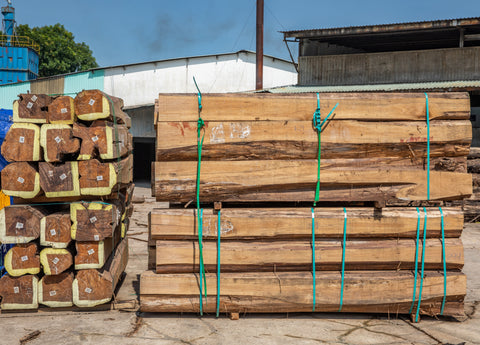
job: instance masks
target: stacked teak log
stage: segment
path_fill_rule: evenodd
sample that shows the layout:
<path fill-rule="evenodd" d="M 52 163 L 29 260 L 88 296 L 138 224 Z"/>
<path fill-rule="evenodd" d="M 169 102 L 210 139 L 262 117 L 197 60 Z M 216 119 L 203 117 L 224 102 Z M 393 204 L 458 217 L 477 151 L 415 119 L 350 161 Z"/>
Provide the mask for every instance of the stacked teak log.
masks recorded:
<path fill-rule="evenodd" d="M 470 108 L 468 95 L 463 93 L 409 94 L 363 94 L 319 94 L 291 95 L 256 94 L 198 95 L 160 95 L 157 104 L 157 149 L 153 172 L 152 190 L 158 201 L 168 201 L 171 208 L 154 210 L 150 215 L 149 270 L 142 274 L 140 289 L 141 310 L 152 312 L 290 312 L 325 311 L 401 313 L 437 315 L 462 315 L 467 279 L 461 271 L 464 259 L 462 242 L 463 214 L 461 208 L 443 207 L 444 200 L 459 200 L 472 194 L 472 178 L 466 171 L 466 160 L 471 142 Z"/>
<path fill-rule="evenodd" d="M 1 310 L 36 309 L 39 304 L 51 307 L 92 307 L 110 301 L 127 264 L 128 248 L 125 236 L 133 208 L 131 201 L 134 186 L 132 182 L 132 138 L 129 132 L 130 118 L 122 111 L 123 101 L 97 90 L 87 90 L 79 93 L 74 99 L 68 96 L 51 97 L 43 94 L 21 94 L 13 105 L 13 124 L 7 134 L 1 148 L 1 153 L 10 163 L 1 172 L 2 191 L 14 198 L 14 205 L 0 209 L 0 243 L 16 244 L 5 256 L 6 275 L 0 281 Z"/>

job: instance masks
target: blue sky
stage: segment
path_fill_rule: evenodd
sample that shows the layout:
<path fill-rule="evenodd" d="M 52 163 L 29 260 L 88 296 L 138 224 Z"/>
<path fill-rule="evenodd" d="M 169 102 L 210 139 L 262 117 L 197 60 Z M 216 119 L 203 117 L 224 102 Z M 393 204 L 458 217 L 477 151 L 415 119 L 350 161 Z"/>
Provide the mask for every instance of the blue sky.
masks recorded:
<path fill-rule="evenodd" d="M 77 41 L 89 44 L 100 66 L 107 66 L 187 56 L 215 54 L 243 50 L 255 50 L 255 0 L 232 1 L 228 0 L 172 0 L 133 0 L 12 0 L 18 23 L 39 26 L 61 23 L 75 35 Z M 480 0 L 453 1 L 449 0 L 404 0 L 400 1 L 378 0 L 347 0 L 325 1 L 301 0 L 265 0 L 265 53 L 281 58 L 289 59 L 288 52 L 282 40 L 283 36 L 279 31 L 310 29 L 329 27 L 378 24 L 480 16 Z M 3 7 L 7 0 L 0 0 Z M 295 57 L 296 47 L 292 46 Z"/>

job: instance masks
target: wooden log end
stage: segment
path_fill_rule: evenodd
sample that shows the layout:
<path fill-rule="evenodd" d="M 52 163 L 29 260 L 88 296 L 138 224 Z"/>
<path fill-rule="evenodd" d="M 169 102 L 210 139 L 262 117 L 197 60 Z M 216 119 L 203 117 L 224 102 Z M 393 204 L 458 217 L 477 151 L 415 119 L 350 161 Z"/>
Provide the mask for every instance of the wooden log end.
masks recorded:
<path fill-rule="evenodd" d="M 73 258 L 71 253 L 66 249 L 48 248 L 44 248 L 40 253 L 40 261 L 43 267 L 43 270 L 46 275 L 57 275 L 65 271 L 72 266 L 73 262 Z"/>

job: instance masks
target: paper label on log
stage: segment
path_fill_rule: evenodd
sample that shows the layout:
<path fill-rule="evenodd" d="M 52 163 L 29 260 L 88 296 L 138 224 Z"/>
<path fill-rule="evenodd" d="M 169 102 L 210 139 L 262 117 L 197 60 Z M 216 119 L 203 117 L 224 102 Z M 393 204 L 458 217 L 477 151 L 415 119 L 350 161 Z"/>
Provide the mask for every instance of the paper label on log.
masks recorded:
<path fill-rule="evenodd" d="M 64 172 L 61 176 L 60 174 L 60 179 L 63 180 L 67 178 L 66 174 Z"/>
<path fill-rule="evenodd" d="M 88 255 L 91 255 L 95 253 L 94 249 L 90 249 L 87 251 Z"/>
<path fill-rule="evenodd" d="M 26 142 L 25 141 L 25 137 L 21 136 L 19 138 L 19 142 L 22 143 Z"/>
<path fill-rule="evenodd" d="M 49 292 L 49 294 L 51 297 L 56 295 L 56 291 L 54 290 L 53 290 Z"/>
<path fill-rule="evenodd" d="M 53 170 L 49 170 L 48 173 L 49 177 L 53 177 L 53 173 L 54 175 Z"/>
<path fill-rule="evenodd" d="M 94 106 L 92 105 L 96 102 L 94 101 L 96 100 L 90 99 L 88 103 L 90 106 Z"/>
<path fill-rule="evenodd" d="M 19 292 L 19 287 L 14 286 L 16 287 L 13 288 L 13 292 L 16 294 L 20 293 Z"/>
<path fill-rule="evenodd" d="M 22 256 L 21 259 L 22 262 L 28 261 L 28 256 L 24 255 L 26 256 Z"/>
<path fill-rule="evenodd" d="M 84 291 L 89 294 L 92 292 L 92 289 L 88 287 L 87 288 L 86 287 Z"/>
<path fill-rule="evenodd" d="M 24 224 L 19 222 L 16 223 L 16 228 L 19 229 L 23 229 L 24 228 Z"/>
<path fill-rule="evenodd" d="M 99 235 L 95 234 L 97 235 L 94 235 L 94 239 L 95 241 L 99 241 Z"/>
<path fill-rule="evenodd" d="M 103 180 L 103 176 L 101 175 L 100 175 L 96 177 L 97 182 L 98 181 L 102 181 Z"/>
<path fill-rule="evenodd" d="M 90 139 L 94 142 L 98 141 L 98 136 L 95 136 Z"/>
<path fill-rule="evenodd" d="M 89 219 L 91 223 L 95 223 L 97 220 L 98 219 L 94 216 Z"/>
<path fill-rule="evenodd" d="M 56 137 L 55 138 L 54 140 L 58 143 L 57 144 L 61 142 L 61 138 L 58 136 Z"/>
<path fill-rule="evenodd" d="M 53 264 L 55 265 L 60 261 L 58 257 L 55 257 L 52 261 Z"/>
<path fill-rule="evenodd" d="M 36 94 L 35 96 L 34 94 L 31 98 L 32 102 L 36 102 L 37 98 Z"/>
<path fill-rule="evenodd" d="M 29 109 L 31 109 L 33 107 L 33 103 L 32 102 L 28 102 L 27 106 L 25 106 Z"/>
<path fill-rule="evenodd" d="M 18 177 L 17 180 L 18 182 L 23 184 L 25 180 L 21 177 Z"/>
<path fill-rule="evenodd" d="M 67 108 L 62 108 L 61 111 L 62 114 L 67 113 L 68 109 L 67 111 Z"/>
<path fill-rule="evenodd" d="M 56 229 L 51 229 L 50 232 L 51 236 L 55 236 L 56 234 Z"/>

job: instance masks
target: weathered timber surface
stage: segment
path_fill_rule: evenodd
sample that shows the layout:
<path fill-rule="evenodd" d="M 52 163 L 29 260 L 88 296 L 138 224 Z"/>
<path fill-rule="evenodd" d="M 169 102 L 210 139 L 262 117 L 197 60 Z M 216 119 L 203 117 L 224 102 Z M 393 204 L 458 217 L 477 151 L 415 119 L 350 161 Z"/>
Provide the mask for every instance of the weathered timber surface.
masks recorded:
<path fill-rule="evenodd" d="M 74 102 L 72 97 L 68 96 L 58 96 L 49 104 L 48 109 L 47 117 L 48 123 L 55 124 L 73 124 L 75 120 L 74 106 Z"/>
<path fill-rule="evenodd" d="M 13 123 L 9 129 L 1 146 L 1 153 L 8 162 L 23 162 L 36 161 L 40 160 L 40 127 L 37 125 L 29 123 Z"/>
<path fill-rule="evenodd" d="M 13 106 L 13 122 L 45 123 L 47 123 L 48 107 L 54 98 L 44 94 L 20 94 L 19 99 L 14 101 Z"/>
<path fill-rule="evenodd" d="M 220 280 L 220 312 L 231 312 L 282 313 L 289 312 L 311 312 L 313 300 L 312 293 L 312 272 L 272 272 L 250 273 L 222 273 Z M 346 271 L 342 312 L 395 313 L 408 313 L 412 301 L 414 281 L 414 273 L 407 271 Z M 156 274 L 147 270 L 140 277 L 140 309 L 144 312 L 199 312 L 198 274 Z M 318 271 L 316 275 L 316 312 L 337 312 L 339 308 L 341 283 L 341 272 L 328 272 Z M 427 315 L 439 315 L 444 292 L 443 287 L 444 275 L 435 271 L 425 271 L 420 312 Z M 466 291 L 466 276 L 460 272 L 448 272 L 446 302 L 444 314 L 453 316 L 464 315 L 463 302 Z M 203 307 L 204 312 L 216 312 L 216 274 L 207 274 L 206 278 L 208 290 L 207 300 Z M 417 283 L 417 297 L 420 283 L 420 279 Z"/>
<path fill-rule="evenodd" d="M 44 154 L 44 160 L 47 162 L 61 162 L 66 160 L 70 160 L 80 151 L 80 140 L 73 137 L 73 131 L 70 125 L 66 124 L 44 124 L 41 128 L 41 137 L 40 141 Z"/>
<path fill-rule="evenodd" d="M 61 212 L 48 215 L 42 218 L 40 228 L 40 244 L 43 246 L 47 246 L 55 248 L 67 248 L 71 241 L 71 221 L 69 213 Z"/>
<path fill-rule="evenodd" d="M 229 201 L 314 201 L 316 182 L 317 162 L 313 160 L 285 161 L 277 161 L 206 161 L 202 163 L 200 179 L 200 199 L 204 202 Z M 399 200 L 404 201 L 427 200 L 427 171 L 406 170 L 372 166 L 367 168 L 358 170 L 324 166 L 321 172 L 321 184 L 319 201 L 374 201 L 381 200 L 390 201 Z M 153 195 L 160 201 L 188 202 L 195 199 L 196 192 L 197 162 L 157 162 L 153 163 L 154 171 Z M 463 173 L 436 171 L 430 171 L 430 200 L 448 200 L 461 199 L 472 194 L 472 180 L 471 175 Z"/>
<path fill-rule="evenodd" d="M 74 136 L 78 137 L 82 139 L 81 148 L 78 160 L 88 160 L 94 158 L 98 158 L 106 160 L 114 159 L 125 156 L 133 150 L 132 136 L 127 127 L 122 125 L 115 126 L 105 121 L 96 121 L 93 126 L 88 127 L 77 123 L 74 124 L 73 129 Z"/>
<path fill-rule="evenodd" d="M 311 239 L 312 233 L 312 213 L 310 208 L 248 208 L 234 209 L 222 208 L 221 213 L 221 238 L 226 240 L 243 239 Z M 416 238 L 416 234 L 418 215 L 415 207 L 405 207 L 376 209 L 365 208 L 346 208 L 347 218 L 347 229 L 348 239 L 359 238 Z M 198 239 L 198 220 L 195 209 L 154 209 L 149 215 L 149 232 L 151 240 L 182 239 Z M 343 238 L 344 213 L 343 208 L 314 208 L 315 234 L 316 238 Z M 461 207 L 442 207 L 444 218 L 444 232 L 446 238 L 460 237 L 463 227 L 463 213 Z M 203 209 L 203 239 L 216 239 L 218 232 L 218 213 L 211 209 Z M 427 237 L 441 237 L 441 216 L 439 208 L 426 208 L 427 218 Z M 425 215 L 424 211 L 420 207 L 420 234 L 423 234 Z"/>
<path fill-rule="evenodd" d="M 78 271 L 75 279 L 73 283 L 73 300 L 75 305 L 79 307 L 92 307 L 97 305 L 106 303 L 111 300 L 114 291 L 121 276 L 124 271 L 128 261 L 128 244 L 126 238 L 120 242 L 113 256 L 112 254 L 102 270 L 91 269 Z"/>
<path fill-rule="evenodd" d="M 0 210 L 0 242 L 9 244 L 14 243 L 26 243 L 35 240 L 40 236 L 41 220 L 45 215 L 41 210 L 27 205 L 13 205 L 11 206 L 7 206 Z"/>
<path fill-rule="evenodd" d="M 202 96 L 202 118 L 206 121 L 269 121 L 273 120 L 284 121 L 311 121 L 313 114 L 317 107 L 317 94 L 274 94 L 258 93 L 256 94 L 211 94 Z M 416 121 L 426 119 L 426 105 L 424 93 L 321 93 L 320 98 L 323 119 L 338 102 L 338 106 L 332 115 L 334 119 L 341 120 Z M 159 94 L 157 122 L 188 121 L 198 121 L 198 99 L 196 94 Z M 429 98 L 429 112 L 430 120 L 453 119 L 458 119 L 468 120 L 470 115 L 470 105 L 468 93 L 430 93 Z"/>
<path fill-rule="evenodd" d="M 318 136 L 310 121 L 267 121 L 207 122 L 205 126 L 205 135 L 202 151 L 202 159 L 242 160 L 249 159 L 257 160 L 272 159 L 316 159 L 318 154 Z M 347 120 L 343 121 L 331 120 L 325 126 L 321 135 L 322 158 L 330 159 L 349 158 L 367 158 L 388 157 L 394 159 L 407 158 L 422 163 L 427 155 L 427 127 L 425 121 L 408 121 L 380 122 Z M 176 122 L 158 122 L 157 127 L 157 144 L 156 161 L 197 160 L 197 122 L 182 122 L 177 120 Z M 433 121 L 430 125 L 431 157 L 466 156 L 471 142 L 472 132 L 470 121 Z"/>
<path fill-rule="evenodd" d="M 80 191 L 82 195 L 86 195 L 107 196 L 124 187 L 133 181 L 133 155 L 130 155 L 126 158 L 125 158 L 119 162 L 106 163 L 102 163 L 95 159 L 78 162 L 78 169 L 80 177 Z"/>
<path fill-rule="evenodd" d="M 40 259 L 45 275 L 57 275 L 64 272 L 72 266 L 73 262 L 73 257 L 70 251 L 66 249 L 52 248 L 44 248 L 40 253 Z"/>
<path fill-rule="evenodd" d="M 0 280 L 0 286 L 1 306 L 2 310 L 13 310 L 34 309 L 38 309 L 38 294 L 37 290 L 38 286 L 38 278 L 34 275 L 25 275 L 18 277 L 10 277 L 9 275 L 5 275 Z"/>
<path fill-rule="evenodd" d="M 105 239 L 111 237 L 120 221 L 121 214 L 117 210 L 117 206 L 110 204 L 106 204 L 102 202 L 83 203 L 72 203 L 70 206 L 70 217 L 72 222 L 71 231 L 71 238 L 78 241 L 100 241 Z"/>
<path fill-rule="evenodd" d="M 40 176 L 35 167 L 33 167 L 30 163 L 24 162 L 16 162 L 7 165 L 1 172 L 1 180 L 2 190 L 6 195 L 28 199 L 36 197 L 40 192 Z"/>
<path fill-rule="evenodd" d="M 289 240 L 285 241 L 224 241 L 221 245 L 221 272 L 246 272 L 263 271 L 267 272 L 290 271 L 312 271 L 312 250 L 311 241 L 303 240 Z M 345 270 L 391 270 L 414 269 L 416 261 L 421 261 L 422 255 L 422 243 L 418 249 L 418 260 L 415 259 L 416 248 L 414 239 L 401 239 L 397 240 L 346 240 L 345 245 Z M 199 271 L 199 254 L 198 241 L 168 241 L 156 241 L 156 273 L 194 273 Z M 316 267 L 318 271 L 342 269 L 342 240 L 317 240 L 315 244 L 316 260 Z M 464 263 L 463 248 L 461 239 L 445 239 L 446 269 L 461 269 Z M 443 268 L 442 252 L 442 241 L 438 239 L 428 239 L 425 244 L 425 255 L 424 264 L 426 269 L 439 270 Z M 217 271 L 217 241 L 203 241 L 203 258 L 206 271 L 212 273 Z"/>
<path fill-rule="evenodd" d="M 21 276 L 27 274 L 38 274 L 40 271 L 40 262 L 38 254 L 38 246 L 34 243 L 29 243 L 25 244 L 18 244 L 11 248 L 9 250 L 5 256 L 4 261 L 4 265 L 7 272 L 10 276 L 15 277 Z"/>
<path fill-rule="evenodd" d="M 131 126 L 131 119 L 127 114 L 123 112 L 123 99 L 108 95 L 99 90 L 85 90 L 76 95 L 75 100 L 74 99 L 75 112 L 78 118 L 85 121 L 93 121 L 101 119 L 105 119 L 112 122 L 116 122 L 118 124 L 123 124 L 130 128 Z"/>
<path fill-rule="evenodd" d="M 47 162 L 40 162 L 39 165 L 40 185 L 44 193 L 47 198 L 63 197 L 76 196 L 80 196 L 79 175 L 79 171 L 78 162 L 74 161 L 70 161 L 55 165 Z"/>
<path fill-rule="evenodd" d="M 44 276 L 38 283 L 38 302 L 43 305 L 56 308 L 61 307 L 69 307 L 73 305 L 72 287 L 74 276 L 72 272 L 66 272 L 56 275 Z"/>

